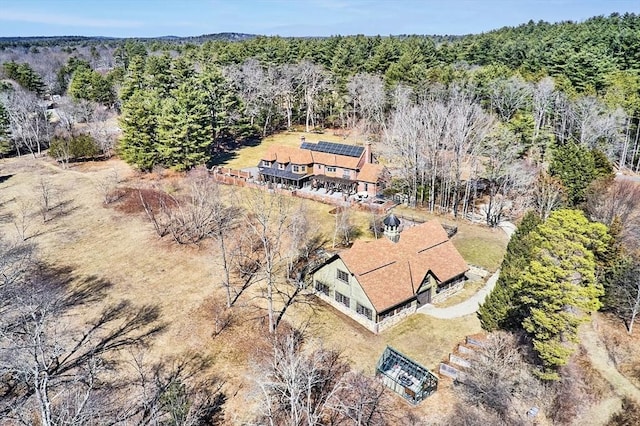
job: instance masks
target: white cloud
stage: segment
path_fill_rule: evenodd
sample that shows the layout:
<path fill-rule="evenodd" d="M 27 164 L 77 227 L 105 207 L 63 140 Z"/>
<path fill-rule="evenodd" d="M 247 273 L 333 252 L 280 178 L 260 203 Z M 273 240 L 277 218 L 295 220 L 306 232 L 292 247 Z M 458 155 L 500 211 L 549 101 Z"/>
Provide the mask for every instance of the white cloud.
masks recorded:
<path fill-rule="evenodd" d="M 63 14 L 47 14 L 35 12 L 4 10 L 0 10 L 0 21 L 7 21 L 54 25 L 97 28 L 131 28 L 143 26 L 143 23 L 139 21 L 117 20 L 111 19 L 99 19 Z"/>

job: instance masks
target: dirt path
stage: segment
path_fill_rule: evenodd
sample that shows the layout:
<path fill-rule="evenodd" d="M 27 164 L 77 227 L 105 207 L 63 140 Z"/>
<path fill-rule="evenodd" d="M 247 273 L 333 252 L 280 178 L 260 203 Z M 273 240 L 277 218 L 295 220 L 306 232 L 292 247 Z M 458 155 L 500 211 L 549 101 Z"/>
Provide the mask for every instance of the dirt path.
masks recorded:
<path fill-rule="evenodd" d="M 593 327 L 593 323 L 583 326 L 579 331 L 579 335 L 581 343 L 588 355 L 592 365 L 611 385 L 614 395 L 593 406 L 572 423 L 577 426 L 586 424 L 593 425 L 606 425 L 612 415 L 621 409 L 623 396 L 636 400 L 640 404 L 640 390 L 617 370 L 606 349 L 604 344 Z"/>
<path fill-rule="evenodd" d="M 588 426 L 606 425 L 613 414 L 620 410 L 622 406 L 622 400 L 619 396 L 615 395 L 603 400 L 599 403 L 590 407 L 590 408 L 575 419 L 572 423 L 573 426 L 581 426 L 590 425 Z"/>
<path fill-rule="evenodd" d="M 640 404 L 640 390 L 617 370 L 604 345 L 594 329 L 592 324 L 583 326 L 580 330 L 579 333 L 581 343 L 585 348 L 593 366 L 597 370 L 608 380 L 617 395 L 623 397 L 625 396 L 634 399 Z"/>

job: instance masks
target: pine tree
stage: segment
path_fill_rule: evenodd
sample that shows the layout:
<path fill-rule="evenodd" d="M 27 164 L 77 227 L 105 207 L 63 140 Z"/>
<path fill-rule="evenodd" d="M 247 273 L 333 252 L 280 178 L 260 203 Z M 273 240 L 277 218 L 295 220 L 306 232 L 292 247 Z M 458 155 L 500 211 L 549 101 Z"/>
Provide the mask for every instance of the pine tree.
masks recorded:
<path fill-rule="evenodd" d="M 198 76 L 198 82 L 199 86 L 206 96 L 206 104 L 208 111 L 212 129 L 211 140 L 212 146 L 219 150 L 221 140 L 230 137 L 235 138 L 241 137 L 249 126 L 246 119 L 243 118 L 242 106 L 237 94 L 232 90 L 230 84 L 224 77 L 220 69 L 213 65 L 207 65 L 204 69 Z"/>
<path fill-rule="evenodd" d="M 158 116 L 160 109 L 158 95 L 152 91 L 135 91 L 122 106 L 122 115 L 120 120 L 123 136 L 120 142 L 118 152 L 122 159 L 144 171 L 150 171 L 158 162 L 157 148 L 158 144 Z"/>
<path fill-rule="evenodd" d="M 4 105 L 0 102 L 0 156 L 8 154 L 11 150 L 11 146 L 9 138 L 10 134 L 9 133 L 9 117 Z"/>
<path fill-rule="evenodd" d="M 596 256 L 600 256 L 607 250 L 608 238 L 607 227 L 601 224 L 589 222 L 581 211 L 573 210 L 559 210 L 552 213 L 548 219 L 527 236 L 528 242 L 531 246 L 531 259 L 518 281 L 519 292 L 518 301 L 525 316 L 521 327 L 532 336 L 533 347 L 542 365 L 541 378 L 549 380 L 558 379 L 557 368 L 565 364 L 573 351 L 570 342 L 577 342 L 577 329 L 580 324 L 589 320 L 587 314 L 597 310 L 601 307 L 600 298 L 604 293 L 603 286 L 596 280 Z"/>
<path fill-rule="evenodd" d="M 134 56 L 130 62 L 128 67 L 127 72 L 120 91 L 120 97 L 123 103 L 127 101 L 135 92 L 147 89 L 147 85 L 145 77 L 145 58 L 140 56 Z"/>
<path fill-rule="evenodd" d="M 161 97 L 169 96 L 170 92 L 175 86 L 174 78 L 171 74 L 171 59 L 167 53 L 161 56 L 151 56 L 146 59 L 145 69 L 146 85 L 151 88 L 157 90 Z"/>
<path fill-rule="evenodd" d="M 526 237 L 532 231 L 541 223 L 539 216 L 533 211 L 529 211 L 524 217 L 516 231 L 509 242 L 496 285 L 479 309 L 478 314 L 483 329 L 490 331 L 498 329 L 519 329 L 522 319 L 522 314 L 516 303 L 517 286 L 521 273 L 530 260 L 531 247 Z"/>
<path fill-rule="evenodd" d="M 567 191 L 567 199 L 569 206 L 576 207 L 585 201 L 585 191 L 591 182 L 597 177 L 596 165 L 592 153 L 586 148 L 578 144 L 569 142 L 555 148 L 549 170 L 550 175 L 560 179 Z"/>
<path fill-rule="evenodd" d="M 212 127 L 209 113 L 206 103 L 206 95 L 192 82 L 186 82 L 171 92 L 173 97 L 165 99 L 162 106 L 162 113 L 159 121 L 158 144 L 158 151 L 160 159 L 163 165 L 179 171 L 187 170 L 195 166 L 205 163 L 208 158 L 211 141 Z"/>

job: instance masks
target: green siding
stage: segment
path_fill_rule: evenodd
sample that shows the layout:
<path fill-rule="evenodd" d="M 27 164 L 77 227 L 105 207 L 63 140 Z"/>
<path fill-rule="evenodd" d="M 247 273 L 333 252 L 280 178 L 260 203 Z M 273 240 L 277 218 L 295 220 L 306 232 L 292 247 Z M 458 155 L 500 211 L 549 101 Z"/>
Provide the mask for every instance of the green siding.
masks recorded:
<path fill-rule="evenodd" d="M 313 274 L 315 287 L 315 281 L 319 281 L 329 286 L 330 290 L 330 296 L 335 303 L 335 290 L 350 298 L 350 309 L 354 315 L 359 315 L 356 311 L 357 303 L 371 310 L 373 314 L 372 321 L 376 319 L 376 311 L 358 282 L 355 276 L 353 276 L 342 260 L 339 257 L 330 263 L 323 266 Z M 349 276 L 349 283 L 345 283 L 337 278 L 337 273 L 338 269 L 347 272 Z"/>

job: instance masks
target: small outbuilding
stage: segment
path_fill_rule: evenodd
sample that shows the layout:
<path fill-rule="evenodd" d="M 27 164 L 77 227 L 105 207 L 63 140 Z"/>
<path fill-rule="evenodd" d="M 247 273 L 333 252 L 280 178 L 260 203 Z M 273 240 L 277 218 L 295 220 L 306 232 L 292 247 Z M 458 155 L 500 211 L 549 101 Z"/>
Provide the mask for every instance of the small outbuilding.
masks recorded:
<path fill-rule="evenodd" d="M 385 385 L 414 405 L 420 402 L 437 390 L 438 378 L 426 368 L 415 362 L 406 356 L 388 346 L 387 347 L 378 362 L 376 373 Z"/>

